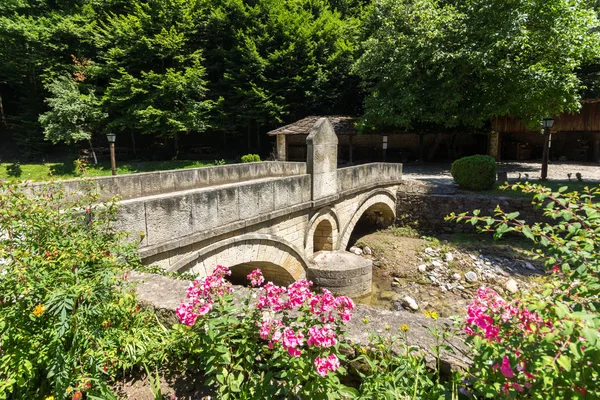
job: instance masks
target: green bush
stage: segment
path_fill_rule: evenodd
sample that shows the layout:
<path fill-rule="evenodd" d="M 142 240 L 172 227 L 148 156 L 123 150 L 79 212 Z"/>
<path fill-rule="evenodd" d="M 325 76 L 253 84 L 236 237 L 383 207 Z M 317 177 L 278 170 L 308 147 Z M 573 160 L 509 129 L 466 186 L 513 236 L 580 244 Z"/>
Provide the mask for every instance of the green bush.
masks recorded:
<path fill-rule="evenodd" d="M 493 216 L 482 216 L 477 209 L 471 213 L 452 214 L 446 219 L 481 225 L 481 231 L 492 231 L 497 238 L 509 232 L 517 232 L 536 244 L 536 250 L 529 253 L 532 257 L 544 261 L 549 274 L 541 288 L 533 288 L 512 299 L 510 295 L 502 297 L 491 288 L 480 288 L 476 299 L 469 307 L 464 329 L 468 336 L 467 343 L 472 349 L 472 364 L 465 377 L 474 398 L 581 399 L 600 398 L 600 388 L 597 382 L 600 372 L 600 304 L 598 300 L 600 295 L 600 204 L 594 201 L 600 193 L 600 188 L 568 193 L 565 186 L 554 192 L 549 188 L 529 184 L 523 185 L 511 185 L 506 187 L 534 195 L 533 204 L 542 209 L 545 217 L 552 222 L 529 224 L 519 218 L 519 212 L 508 213 L 497 207 Z"/>
<path fill-rule="evenodd" d="M 457 160 L 452 164 L 451 173 L 455 182 L 465 189 L 474 190 L 487 190 L 491 189 L 496 181 L 496 163 L 493 157 L 481 155 L 475 155 L 462 158 Z"/>
<path fill-rule="evenodd" d="M 10 177 L 20 177 L 22 174 L 22 169 L 20 164 L 18 161 L 13 163 L 6 166 L 7 175 Z"/>
<path fill-rule="evenodd" d="M 49 185 L 38 188 L 6 184 L 0 186 L 0 399 L 44 399 L 51 396 L 56 400 L 82 398 L 116 399 L 110 386 L 113 379 L 127 369 L 147 363 L 159 363 L 165 330 L 157 323 L 155 313 L 140 308 L 133 289 L 124 279 L 125 269 L 136 264 L 135 246 L 125 244 L 125 235 L 113 231 L 116 209 L 114 202 L 96 206 L 97 194 L 83 190 L 77 198 L 69 199 L 60 188 Z"/>
<path fill-rule="evenodd" d="M 260 162 L 261 160 L 259 155 L 257 154 L 248 154 L 241 157 L 241 161 L 244 163 L 255 162 Z"/>

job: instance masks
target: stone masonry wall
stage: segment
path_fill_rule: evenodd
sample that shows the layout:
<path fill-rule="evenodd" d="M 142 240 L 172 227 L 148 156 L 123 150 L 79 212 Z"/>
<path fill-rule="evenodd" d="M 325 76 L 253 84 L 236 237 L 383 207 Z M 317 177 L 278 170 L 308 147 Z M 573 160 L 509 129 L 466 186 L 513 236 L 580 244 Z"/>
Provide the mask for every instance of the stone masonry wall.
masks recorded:
<path fill-rule="evenodd" d="M 469 224 L 443 221 L 445 217 L 453 212 L 457 213 L 468 212 L 477 209 L 481 210 L 481 216 L 494 216 L 494 210 L 498 204 L 503 211 L 510 212 L 519 211 L 519 218 L 531 223 L 545 221 L 541 209 L 536 209 L 531 203 L 531 198 L 493 197 L 482 195 L 462 194 L 453 187 L 443 186 L 437 186 L 418 181 L 405 180 L 401 184 L 398 191 L 396 209 L 397 213 L 396 222 L 399 226 L 417 221 L 419 230 L 425 232 L 474 232 L 477 228 Z"/>
<path fill-rule="evenodd" d="M 118 195 L 124 200 L 167 193 L 204 188 L 212 186 L 243 182 L 259 179 L 267 178 L 293 176 L 306 174 L 306 163 L 298 162 L 274 162 L 245 163 L 220 166 L 173 170 L 93 178 L 92 181 L 101 186 L 102 201 Z M 80 191 L 86 180 L 78 179 L 59 181 L 68 193 L 75 194 Z M 36 183 L 33 187 L 45 185 L 47 183 Z"/>

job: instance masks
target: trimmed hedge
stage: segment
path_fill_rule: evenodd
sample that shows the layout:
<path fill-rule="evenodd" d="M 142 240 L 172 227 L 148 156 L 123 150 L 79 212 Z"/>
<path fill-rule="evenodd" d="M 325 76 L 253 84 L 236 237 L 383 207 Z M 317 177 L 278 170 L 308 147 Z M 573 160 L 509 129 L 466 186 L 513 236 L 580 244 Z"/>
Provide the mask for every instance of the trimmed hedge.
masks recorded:
<path fill-rule="evenodd" d="M 241 161 L 244 163 L 253 162 L 260 162 L 261 160 L 259 155 L 255 154 L 248 154 L 241 157 Z"/>
<path fill-rule="evenodd" d="M 461 158 L 455 161 L 451 167 L 451 173 L 455 182 L 463 188 L 471 190 L 487 190 L 492 189 L 496 181 L 496 162 L 493 157 L 482 155 L 475 155 Z"/>

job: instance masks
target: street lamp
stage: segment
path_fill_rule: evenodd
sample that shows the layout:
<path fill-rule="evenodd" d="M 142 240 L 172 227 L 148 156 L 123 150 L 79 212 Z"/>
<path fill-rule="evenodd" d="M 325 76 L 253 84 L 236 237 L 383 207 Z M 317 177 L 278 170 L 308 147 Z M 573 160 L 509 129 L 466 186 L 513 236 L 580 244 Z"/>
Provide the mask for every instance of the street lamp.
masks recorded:
<path fill-rule="evenodd" d="M 116 175 L 116 165 L 115 152 L 115 148 L 116 134 L 114 133 L 106 133 L 107 139 L 110 144 L 110 150 L 111 164 L 112 176 Z"/>
<path fill-rule="evenodd" d="M 541 180 L 547 180 L 548 164 L 549 155 L 550 147 L 550 130 L 553 126 L 555 120 L 551 117 L 547 117 L 542 119 L 542 126 L 544 130 L 544 144 L 542 160 Z"/>

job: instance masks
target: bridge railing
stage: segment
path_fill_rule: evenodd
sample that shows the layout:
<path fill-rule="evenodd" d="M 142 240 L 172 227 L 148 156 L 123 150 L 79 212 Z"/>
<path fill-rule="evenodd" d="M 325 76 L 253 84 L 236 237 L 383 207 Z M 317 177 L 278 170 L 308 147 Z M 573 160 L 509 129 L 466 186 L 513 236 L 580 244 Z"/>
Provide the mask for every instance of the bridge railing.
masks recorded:
<path fill-rule="evenodd" d="M 298 162 L 267 161 L 265 162 L 247 163 L 208 167 L 150 172 L 93 178 L 92 181 L 100 185 L 102 198 L 104 200 L 117 195 L 121 196 L 124 200 L 167 193 L 201 188 L 219 185 L 242 182 L 264 178 L 293 176 L 306 174 L 306 163 Z M 73 180 L 59 181 L 67 193 L 75 194 L 81 191 L 83 182 L 88 180 L 74 179 Z M 35 183 L 34 187 L 43 185 L 47 183 Z"/>
<path fill-rule="evenodd" d="M 337 170 L 337 179 L 338 193 L 349 191 L 355 189 L 359 189 L 380 184 L 399 182 L 402 178 L 402 164 L 388 163 L 370 163 L 361 165 L 343 168 Z"/>

